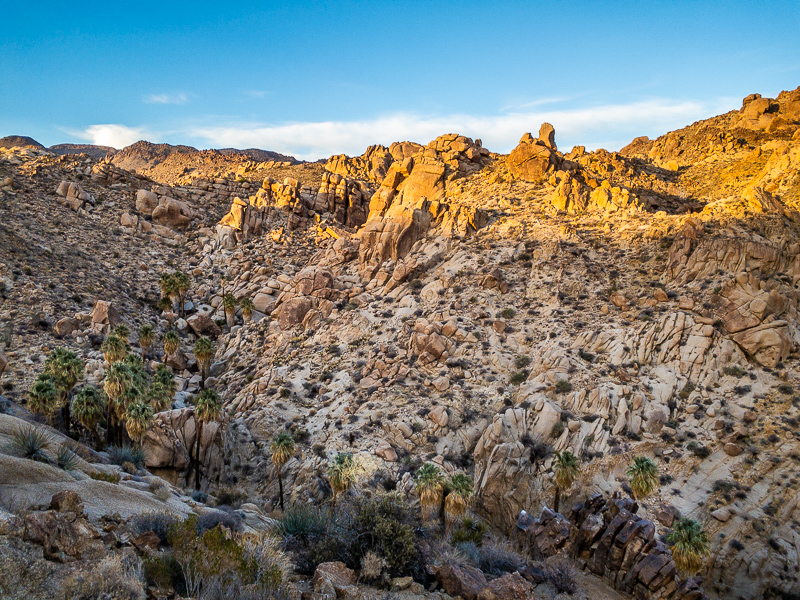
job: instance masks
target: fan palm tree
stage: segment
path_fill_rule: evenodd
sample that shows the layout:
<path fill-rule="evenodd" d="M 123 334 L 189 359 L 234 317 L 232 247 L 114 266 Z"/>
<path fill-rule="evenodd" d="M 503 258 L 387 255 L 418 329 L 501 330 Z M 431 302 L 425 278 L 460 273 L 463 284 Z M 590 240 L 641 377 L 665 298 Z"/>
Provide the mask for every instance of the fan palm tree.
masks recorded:
<path fill-rule="evenodd" d="M 125 419 L 125 427 L 128 434 L 132 441 L 141 444 L 141 440 L 147 430 L 151 425 L 154 419 L 154 412 L 152 406 L 146 402 L 140 400 L 131 402 L 126 408 Z"/>
<path fill-rule="evenodd" d="M 157 308 L 165 313 L 171 313 L 173 308 L 172 302 L 168 296 L 162 296 L 157 303 Z"/>
<path fill-rule="evenodd" d="M 633 463 L 626 469 L 626 473 L 630 480 L 630 485 L 635 499 L 640 500 L 645 498 L 651 494 L 658 484 L 658 470 L 654 461 L 647 457 L 641 456 L 634 458 Z"/>
<path fill-rule="evenodd" d="M 180 313 L 181 317 L 185 317 L 185 298 L 190 288 L 191 282 L 190 277 L 186 274 L 180 271 L 178 271 L 173 274 L 173 279 L 175 283 L 175 289 L 178 296 L 180 307 Z"/>
<path fill-rule="evenodd" d="M 106 372 L 104 384 L 104 390 L 108 400 L 107 405 L 107 436 L 106 443 L 111 444 L 114 438 L 115 429 L 117 420 L 115 416 L 119 402 L 125 392 L 131 383 L 131 375 L 129 367 L 121 362 L 114 362 Z"/>
<path fill-rule="evenodd" d="M 291 458 L 295 450 L 295 441 L 289 432 L 284 431 L 276 434 L 270 446 L 272 461 L 276 467 L 279 483 L 280 505 L 282 510 L 284 510 L 284 499 L 282 479 L 282 468 Z"/>
<path fill-rule="evenodd" d="M 423 522 L 429 522 L 435 520 L 442 502 L 445 479 L 438 466 L 432 463 L 426 463 L 417 471 L 416 475 L 415 490 L 419 496 Z"/>
<path fill-rule="evenodd" d="M 245 325 L 251 322 L 252 318 L 252 312 L 255 308 L 253 302 L 250 298 L 246 296 L 240 300 L 240 306 L 241 308 L 243 321 Z"/>
<path fill-rule="evenodd" d="M 707 534 L 700 523 L 690 518 L 682 518 L 673 525 L 672 531 L 668 534 L 667 539 L 672 548 L 672 555 L 678 569 L 686 573 L 693 574 L 701 569 L 704 557 L 708 555 L 710 551 Z"/>
<path fill-rule="evenodd" d="M 131 333 L 130 329 L 124 324 L 120 324 L 114 328 L 112 334 L 120 338 L 127 343 Z"/>
<path fill-rule="evenodd" d="M 170 407 L 173 394 L 162 384 L 154 380 L 146 392 L 146 400 L 153 408 L 154 412 L 158 413 L 163 411 Z"/>
<path fill-rule="evenodd" d="M 29 401 L 28 406 L 34 412 L 44 415 L 50 416 L 57 407 L 58 399 L 58 393 L 52 376 L 48 374 L 44 373 L 39 375 L 28 392 Z"/>
<path fill-rule="evenodd" d="M 142 349 L 142 358 L 144 359 L 155 338 L 155 331 L 152 325 L 146 324 L 141 326 L 138 331 L 139 343 Z"/>
<path fill-rule="evenodd" d="M 161 297 L 171 298 L 177 294 L 177 286 L 172 273 L 163 272 L 159 278 L 159 285 L 161 292 Z M 172 304 L 170 301 L 170 309 L 172 308 Z"/>
<path fill-rule="evenodd" d="M 200 337 L 195 343 L 193 350 L 195 356 L 200 367 L 201 381 L 201 388 L 204 389 L 210 363 L 215 354 L 215 347 L 207 337 Z"/>
<path fill-rule="evenodd" d="M 171 355 L 175 353 L 180 346 L 180 338 L 175 331 L 169 331 L 164 335 L 163 340 L 164 350 L 167 355 Z"/>
<path fill-rule="evenodd" d="M 559 512 L 560 496 L 561 492 L 569 488 L 577 477 L 579 473 L 579 463 L 577 457 L 571 452 L 566 450 L 562 452 L 556 452 L 554 457 L 553 468 L 555 475 L 554 511 Z"/>
<path fill-rule="evenodd" d="M 57 348 L 51 352 L 44 364 L 46 373 L 51 375 L 58 394 L 58 403 L 62 411 L 62 417 L 66 431 L 70 431 L 70 408 L 69 403 L 72 390 L 84 374 L 84 363 L 80 360 L 75 352 L 64 348 Z"/>
<path fill-rule="evenodd" d="M 229 330 L 233 327 L 235 323 L 235 314 L 237 301 L 233 294 L 229 293 L 223 297 L 223 305 L 227 323 Z"/>
<path fill-rule="evenodd" d="M 338 498 L 349 490 L 357 479 L 360 469 L 358 465 L 351 454 L 347 453 L 338 453 L 328 468 L 328 476 L 332 491 L 332 498 L 328 516 L 329 519 Z"/>
<path fill-rule="evenodd" d="M 215 390 L 206 389 L 200 392 L 195 399 L 194 406 L 194 415 L 197 427 L 195 453 L 195 486 L 196 490 L 200 489 L 201 472 L 200 461 L 200 450 L 202 439 L 202 435 L 204 424 L 218 420 L 222 414 L 222 406 L 220 397 Z"/>
<path fill-rule="evenodd" d="M 461 519 L 466 512 L 469 499 L 473 493 L 473 481 L 469 476 L 463 473 L 456 473 L 450 478 L 445 487 L 446 494 L 444 504 L 445 527 L 449 531 L 455 523 Z"/>
<path fill-rule="evenodd" d="M 102 420 L 105 403 L 104 394 L 94 386 L 85 386 L 72 397 L 71 406 L 72 417 L 80 423 L 92 436 L 98 443 L 96 427 L 98 423 Z"/>
<path fill-rule="evenodd" d="M 170 400 L 177 390 L 178 385 L 174 377 L 172 370 L 168 365 L 162 363 L 157 366 L 155 373 L 153 375 L 153 383 L 160 383 L 171 393 Z"/>
<path fill-rule="evenodd" d="M 104 354 L 104 358 L 109 364 L 113 364 L 123 359 L 128 353 L 128 343 L 120 337 L 114 334 L 108 336 L 101 347 L 101 350 Z"/>

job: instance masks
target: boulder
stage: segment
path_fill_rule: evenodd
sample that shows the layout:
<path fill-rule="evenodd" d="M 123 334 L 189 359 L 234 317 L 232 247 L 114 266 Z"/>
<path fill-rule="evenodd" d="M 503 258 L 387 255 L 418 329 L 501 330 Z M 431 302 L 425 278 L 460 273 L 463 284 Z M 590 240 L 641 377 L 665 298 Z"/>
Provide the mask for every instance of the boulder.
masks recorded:
<path fill-rule="evenodd" d="M 396 452 L 392 446 L 385 440 L 380 440 L 374 450 L 375 455 L 381 458 L 387 462 L 395 462 L 398 460 L 398 456 Z"/>
<path fill-rule="evenodd" d="M 155 222 L 170 229 L 174 229 L 185 230 L 189 225 L 193 216 L 193 212 L 188 205 L 173 198 L 165 197 L 161 197 L 158 206 L 152 211 L 152 217 Z"/>
<path fill-rule="evenodd" d="M 208 337 L 213 339 L 219 336 L 222 331 L 218 325 L 206 314 L 198 313 L 186 319 L 188 325 L 196 335 Z"/>
<path fill-rule="evenodd" d="M 311 299 L 304 297 L 295 297 L 283 303 L 280 307 L 280 312 L 278 320 L 279 325 L 282 330 L 287 330 L 302 323 L 306 315 L 312 309 L 312 303 Z"/>
<path fill-rule="evenodd" d="M 119 313 L 112 303 L 107 301 L 97 300 L 91 314 L 91 323 L 99 325 L 106 326 L 109 328 L 113 328 L 122 323 L 122 319 Z"/>
<path fill-rule="evenodd" d="M 58 512 L 67 513 L 71 513 L 77 516 L 83 515 L 84 509 L 84 505 L 82 500 L 78 494 L 73 491 L 66 490 L 54 494 L 51 499 L 50 508 Z"/>
<path fill-rule="evenodd" d="M 487 587 L 482 590 L 478 595 L 478 600 L 527 600 L 533 597 L 534 586 L 518 573 L 506 573 L 506 574 L 489 582 Z"/>
<path fill-rule="evenodd" d="M 545 123 L 540 130 L 540 138 L 535 141 L 529 132 L 523 135 L 518 145 L 509 155 L 506 160 L 510 172 L 516 178 L 532 182 L 541 182 L 549 172 L 557 168 L 560 162 L 560 158 L 555 150 L 554 131 L 552 127 Z M 544 135 L 544 140 L 540 139 Z"/>
<path fill-rule="evenodd" d="M 477 600 L 480 593 L 487 585 L 488 583 L 484 575 L 479 569 L 467 566 L 451 565 L 444 565 L 436 568 L 435 575 L 440 584 L 447 594 L 453 597 L 459 596 L 465 600 Z"/>
<path fill-rule="evenodd" d="M 5 371 L 8 365 L 8 359 L 3 350 L 0 347 L 0 376 Z"/>
<path fill-rule="evenodd" d="M 80 325 L 79 320 L 72 318 L 62 318 L 55 324 L 54 328 L 54 332 L 58 337 L 62 337 L 67 336 L 78 329 Z"/>
<path fill-rule="evenodd" d="M 326 583 L 331 586 L 336 590 L 355 585 L 356 581 L 355 572 L 347 567 L 344 563 L 336 561 L 319 564 L 314 572 L 313 581 L 314 590 L 318 592 L 321 591 Z"/>
<path fill-rule="evenodd" d="M 154 192 L 143 189 L 139 189 L 136 194 L 135 206 L 138 212 L 148 215 L 152 215 L 153 211 L 158 205 L 158 197 Z"/>

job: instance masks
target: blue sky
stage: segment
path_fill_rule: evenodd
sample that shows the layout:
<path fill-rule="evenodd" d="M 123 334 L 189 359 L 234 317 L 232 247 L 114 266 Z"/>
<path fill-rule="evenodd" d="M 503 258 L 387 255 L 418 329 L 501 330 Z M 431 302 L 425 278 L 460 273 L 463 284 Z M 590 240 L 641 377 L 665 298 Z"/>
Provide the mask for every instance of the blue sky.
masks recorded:
<path fill-rule="evenodd" d="M 368 144 L 408 139 L 425 143 L 440 133 L 457 132 L 480 138 L 490 150 L 508 152 L 525 131 L 536 131 L 544 119 L 555 124 L 558 146 L 567 149 L 576 144 L 617 149 L 639 134 L 653 136 L 738 107 L 743 96 L 756 91 L 768 97 L 800 85 L 800 2 L 700 2 L 678 1 L 618 2 L 414 2 L 288 2 L 275 3 L 143 2 L 7 2 L 0 20 L 0 135 L 29 135 L 46 145 L 64 142 L 91 142 L 121 147 L 139 139 L 207 147 L 261 147 L 313 160 L 336 153 L 361 154 Z"/>

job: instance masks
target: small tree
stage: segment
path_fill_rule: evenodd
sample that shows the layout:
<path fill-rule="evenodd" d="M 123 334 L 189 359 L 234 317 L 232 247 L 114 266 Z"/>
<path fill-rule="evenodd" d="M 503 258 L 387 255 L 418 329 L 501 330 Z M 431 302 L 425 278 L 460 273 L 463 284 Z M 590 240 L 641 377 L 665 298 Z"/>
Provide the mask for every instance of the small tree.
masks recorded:
<path fill-rule="evenodd" d="M 648 497 L 658 485 L 658 470 L 654 461 L 647 457 L 640 456 L 634 458 L 633 463 L 627 468 L 626 473 L 630 479 L 630 483 L 634 498 L 638 500 Z"/>
<path fill-rule="evenodd" d="M 445 526 L 447 531 L 451 530 L 454 524 L 460 520 L 466 512 L 469 499 L 473 493 L 473 481 L 469 476 L 463 473 L 456 473 L 450 478 L 445 487 L 446 494 L 444 504 Z"/>
<path fill-rule="evenodd" d="M 429 523 L 434 520 L 438 514 L 442 501 L 445 480 L 438 466 L 432 463 L 426 463 L 417 471 L 416 476 L 415 490 L 419 496 L 423 522 Z"/>
<path fill-rule="evenodd" d="M 65 429 L 68 433 L 70 429 L 70 402 L 72 390 L 84 374 L 84 363 L 80 360 L 75 352 L 64 348 L 57 348 L 51 352 L 44 364 L 46 373 L 51 375 L 58 394 L 58 404 L 61 409 Z"/>
<path fill-rule="evenodd" d="M 222 408 L 221 399 L 215 390 L 205 389 L 195 398 L 194 415 L 196 425 L 195 478 L 195 486 L 196 490 L 200 490 L 201 473 L 200 458 L 200 450 L 202 439 L 202 435 L 204 424 L 218 420 L 222 413 Z"/>
<path fill-rule="evenodd" d="M 195 343 L 193 350 L 193 352 L 200 368 L 201 380 L 201 388 L 204 389 L 210 363 L 215 354 L 215 348 L 211 341 L 205 337 L 200 337 Z"/>
<path fill-rule="evenodd" d="M 163 338 L 163 345 L 165 353 L 169 356 L 173 354 L 177 351 L 180 346 L 180 338 L 175 331 L 168 331 Z"/>
<path fill-rule="evenodd" d="M 295 451 L 295 443 L 293 438 L 289 432 L 286 431 L 276 434 L 270 447 L 273 462 L 276 467 L 279 483 L 280 504 L 282 512 L 284 509 L 284 498 L 282 478 L 282 468 L 291 458 Z"/>
<path fill-rule="evenodd" d="M 673 526 L 672 531 L 668 534 L 667 539 L 672 548 L 672 555 L 678 569 L 689 574 L 694 574 L 702 568 L 703 558 L 708 555 L 710 551 L 707 534 L 700 523 L 690 518 L 680 518 Z"/>
<path fill-rule="evenodd" d="M 223 297 L 223 303 L 224 311 L 226 316 L 226 320 L 229 330 L 233 327 L 235 323 L 235 314 L 237 302 L 235 297 L 230 292 Z"/>
<path fill-rule="evenodd" d="M 248 296 L 241 299 L 240 304 L 244 324 L 246 325 L 250 323 L 252 319 L 252 312 L 255 308 L 253 302 Z"/>
<path fill-rule="evenodd" d="M 553 468 L 555 475 L 554 511 L 559 513 L 560 497 L 561 491 L 568 489 L 577 477 L 579 473 L 579 463 L 577 457 L 571 452 L 566 450 L 562 452 L 556 452 L 553 464 Z"/>
<path fill-rule="evenodd" d="M 139 328 L 138 333 L 139 339 L 139 343 L 142 349 L 142 358 L 145 358 L 149 349 L 152 345 L 155 339 L 155 330 L 151 325 L 145 324 Z"/>

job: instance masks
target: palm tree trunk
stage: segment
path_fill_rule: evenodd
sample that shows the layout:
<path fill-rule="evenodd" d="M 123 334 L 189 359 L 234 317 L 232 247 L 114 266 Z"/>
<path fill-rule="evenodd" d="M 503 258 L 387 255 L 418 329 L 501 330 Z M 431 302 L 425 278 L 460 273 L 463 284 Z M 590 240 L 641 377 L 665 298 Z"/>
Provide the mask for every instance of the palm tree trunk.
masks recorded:
<path fill-rule="evenodd" d="M 559 511 L 560 499 L 560 490 L 558 485 L 555 486 L 554 499 L 554 512 L 558 513 Z"/>
<path fill-rule="evenodd" d="M 113 436 L 113 412 L 111 404 L 111 399 L 107 406 L 107 419 L 106 426 L 107 424 L 106 433 L 106 446 L 110 446 L 112 444 Z"/>
<path fill-rule="evenodd" d="M 285 510 L 284 509 L 284 495 L 282 481 L 282 475 L 280 467 L 278 467 L 277 471 L 279 483 L 279 489 L 280 503 L 281 511 Z"/>
<path fill-rule="evenodd" d="M 200 450 L 202 434 L 203 425 L 203 421 L 198 421 L 197 432 L 195 460 L 195 489 L 200 490 L 201 471 L 200 464 Z"/>
<path fill-rule="evenodd" d="M 62 418 L 64 422 L 66 434 L 69 436 L 70 434 L 71 423 L 70 404 L 69 396 L 68 396 L 65 403 L 62 406 Z"/>

